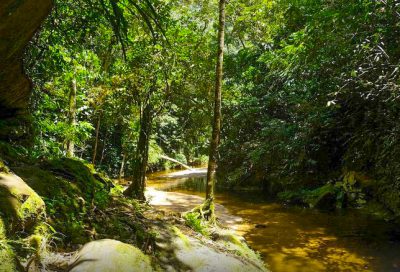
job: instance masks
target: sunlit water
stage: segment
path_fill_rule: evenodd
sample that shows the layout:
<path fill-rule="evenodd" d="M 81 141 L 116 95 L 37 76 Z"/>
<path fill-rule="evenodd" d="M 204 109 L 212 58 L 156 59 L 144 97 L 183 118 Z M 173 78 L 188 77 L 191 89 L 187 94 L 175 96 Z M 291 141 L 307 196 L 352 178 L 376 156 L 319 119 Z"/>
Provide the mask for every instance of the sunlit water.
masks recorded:
<path fill-rule="evenodd" d="M 271 201 L 266 200 L 260 195 L 253 193 L 244 193 L 224 192 L 217 190 L 216 199 L 217 203 L 221 204 L 234 216 L 243 218 L 243 222 L 234 226 L 246 239 L 252 248 L 259 252 L 271 271 L 276 272 L 305 271 L 400 271 L 400 244 L 399 229 L 387 222 L 376 220 L 355 210 L 330 213 L 296 207 L 290 207 Z M 185 199 L 185 195 L 204 196 L 205 186 L 205 178 L 203 173 L 198 173 L 193 177 L 179 176 L 166 176 L 166 172 L 149 176 L 148 186 L 161 191 L 182 193 L 186 195 L 177 194 L 181 203 L 195 201 L 194 197 Z M 181 209 L 189 207 L 185 205 Z"/>

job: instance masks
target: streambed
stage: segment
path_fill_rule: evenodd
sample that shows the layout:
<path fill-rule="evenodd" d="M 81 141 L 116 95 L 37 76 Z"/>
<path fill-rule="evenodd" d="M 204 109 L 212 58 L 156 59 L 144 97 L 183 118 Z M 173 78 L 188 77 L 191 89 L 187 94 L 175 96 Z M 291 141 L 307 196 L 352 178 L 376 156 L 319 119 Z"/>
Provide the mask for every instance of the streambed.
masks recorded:
<path fill-rule="evenodd" d="M 262 195 L 251 192 L 226 192 L 216 190 L 217 214 L 223 224 L 235 229 L 244 236 L 251 247 L 260 253 L 265 262 L 273 272 L 301 271 L 400 271 L 400 249 L 399 232 L 396 226 L 373 218 L 356 210 L 346 210 L 335 212 L 325 212 L 297 207 L 287 206 L 265 199 Z M 202 202 L 205 192 L 205 169 L 196 169 L 195 171 L 161 172 L 149 176 L 147 196 L 151 204 L 159 208 L 177 212 L 187 211 Z"/>

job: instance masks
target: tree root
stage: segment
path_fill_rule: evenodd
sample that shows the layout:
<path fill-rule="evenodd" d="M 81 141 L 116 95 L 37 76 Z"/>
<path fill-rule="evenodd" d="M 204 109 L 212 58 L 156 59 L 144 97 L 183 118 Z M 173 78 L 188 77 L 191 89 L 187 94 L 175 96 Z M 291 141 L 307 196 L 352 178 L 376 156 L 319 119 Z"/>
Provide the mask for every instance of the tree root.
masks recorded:
<path fill-rule="evenodd" d="M 195 215 L 196 218 L 199 219 L 207 221 L 208 223 L 213 225 L 216 223 L 215 208 L 214 202 L 213 198 L 211 198 L 206 200 L 201 204 L 197 206 L 188 212 L 184 213 L 184 215 L 191 214 Z"/>

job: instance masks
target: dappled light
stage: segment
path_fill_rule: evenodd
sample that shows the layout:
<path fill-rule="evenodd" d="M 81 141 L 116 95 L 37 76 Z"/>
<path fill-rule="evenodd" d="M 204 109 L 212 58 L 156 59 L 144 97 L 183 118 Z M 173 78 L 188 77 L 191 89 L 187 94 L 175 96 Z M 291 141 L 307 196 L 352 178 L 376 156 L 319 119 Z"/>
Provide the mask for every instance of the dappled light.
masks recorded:
<path fill-rule="evenodd" d="M 43 0 L 0 0 L 0 272 L 83 272 L 182 271 L 205 272 L 400 272 L 400 0 Z"/>
<path fill-rule="evenodd" d="M 392 227 L 382 225 L 379 221 L 369 221 L 368 217 L 356 211 L 350 211 L 344 214 L 313 211 L 294 207 L 286 207 L 274 202 L 268 202 L 256 197 L 251 197 L 251 193 L 226 193 L 217 190 L 217 215 L 221 223 L 232 228 L 245 237 L 250 246 L 259 252 L 272 271 L 284 272 L 293 271 L 389 271 L 398 265 L 400 258 L 395 252 L 400 252 L 400 245 L 391 244 L 387 235 Z M 149 177 L 147 194 L 150 200 L 150 204 L 169 211 L 178 212 L 184 212 L 201 203 L 204 192 L 204 178 L 196 177 L 182 178 L 180 171 L 175 175 L 160 173 Z"/>

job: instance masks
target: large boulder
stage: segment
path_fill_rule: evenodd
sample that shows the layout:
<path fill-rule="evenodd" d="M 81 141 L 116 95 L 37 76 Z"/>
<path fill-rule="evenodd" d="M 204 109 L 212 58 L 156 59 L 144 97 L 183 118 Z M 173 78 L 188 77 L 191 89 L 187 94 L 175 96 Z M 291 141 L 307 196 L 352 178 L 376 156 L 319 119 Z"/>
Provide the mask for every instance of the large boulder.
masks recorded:
<path fill-rule="evenodd" d="M 22 58 L 24 49 L 44 19 L 50 12 L 52 4 L 52 0 L 1 0 L 0 3 L 0 138 L 8 138 L 10 132 L 15 131 L 7 128 L 13 126 L 17 118 L 24 115 L 27 111 L 31 89 L 30 82 L 23 71 Z"/>
<path fill-rule="evenodd" d="M 0 175 L 0 214 L 5 221 L 8 232 L 25 231 L 35 226 L 38 221 L 43 218 L 45 211 L 45 204 L 41 197 L 19 177 L 12 173 L 1 172 Z"/>
<path fill-rule="evenodd" d="M 153 271 L 151 264 L 150 258 L 141 252 L 140 250 L 133 246 L 115 240 L 105 239 L 92 242 L 85 245 L 78 252 L 69 266 L 69 270 L 67 271 L 74 272 L 133 272 L 137 271 L 144 272 L 148 272 Z"/>
<path fill-rule="evenodd" d="M 209 240 L 200 236 L 190 236 L 183 233 L 180 229 L 175 226 L 165 225 L 164 223 L 160 225 L 156 224 L 154 227 L 158 234 L 156 239 L 157 253 L 157 260 L 164 271 L 172 271 L 217 272 L 239 272 L 243 271 L 254 272 L 265 272 L 269 271 L 264 265 L 255 252 L 249 248 L 241 237 L 230 231 L 220 230 L 215 229 L 213 240 Z"/>

